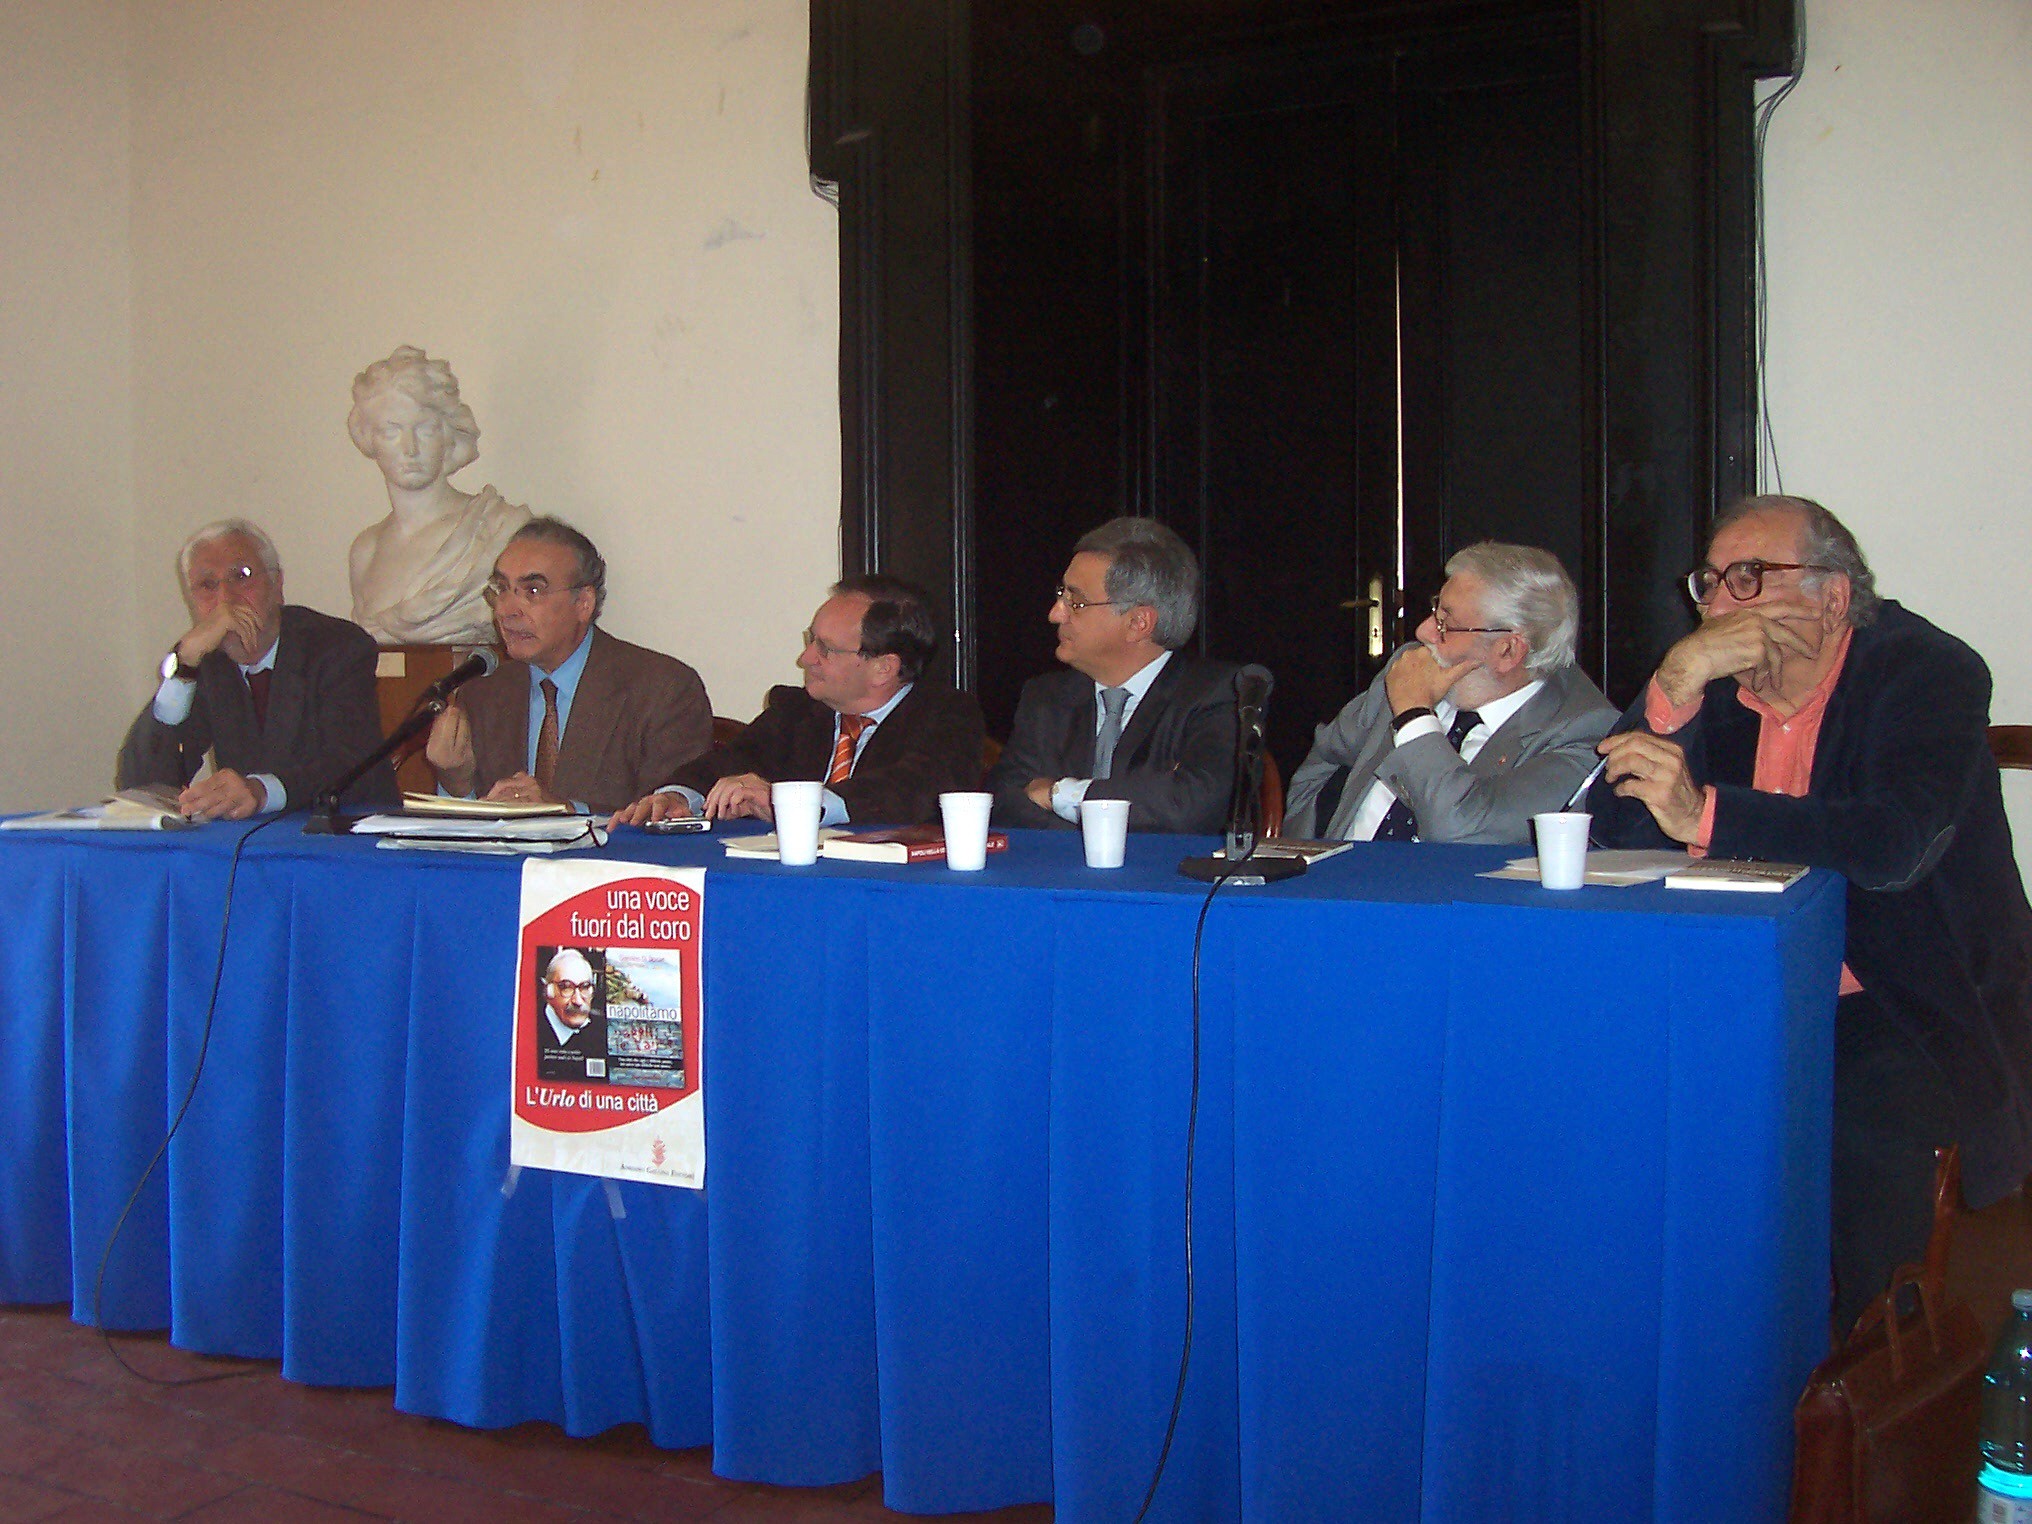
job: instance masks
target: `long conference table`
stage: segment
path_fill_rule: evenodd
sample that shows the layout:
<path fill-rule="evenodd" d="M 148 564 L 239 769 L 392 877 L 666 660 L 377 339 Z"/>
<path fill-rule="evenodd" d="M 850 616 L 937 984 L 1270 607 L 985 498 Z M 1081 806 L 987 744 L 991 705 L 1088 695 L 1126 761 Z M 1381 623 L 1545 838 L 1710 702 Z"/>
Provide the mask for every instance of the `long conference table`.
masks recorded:
<path fill-rule="evenodd" d="M 986 871 L 729 862 L 714 842 L 617 833 L 609 857 L 705 865 L 707 1188 L 697 1192 L 508 1168 L 508 1085 L 519 863 L 301 836 L 292 820 L 253 837 L 239 866 L 215 1021 L 193 1105 L 107 1261 L 99 1306 L 109 1327 L 164 1328 L 181 1348 L 279 1360 L 297 1382 L 392 1386 L 399 1409 L 484 1427 L 547 1419 L 580 1436 L 637 1421 L 664 1447 L 708 1445 L 723 1476 L 818 1485 L 882 1472 L 889 1507 L 923 1514 L 1050 1500 L 1062 1524 L 1132 1519 L 1162 1444 L 1185 1324 L 1184 1166 L 1193 1051 L 1194 932 L 1205 891 L 1173 871 L 1203 840 L 1133 837 L 1124 871 L 1086 870 L 1072 835 L 1020 833 Z M 1844 886 L 1821 872 L 1782 895 L 1683 894 L 1655 886 L 1562 894 L 1479 878 L 1502 850 L 1373 844 L 1272 888 L 1221 890 L 1203 926 L 1191 1374 L 1152 1520 L 1757 1520 L 1783 1516 L 1793 1401 L 1825 1341 L 1831 1034 Z M 0 1300 L 69 1303 L 88 1320 L 108 1234 L 198 1061 L 231 853 L 245 826 L 176 834 L 0 837 L 11 973 L 0 1078 Z"/>

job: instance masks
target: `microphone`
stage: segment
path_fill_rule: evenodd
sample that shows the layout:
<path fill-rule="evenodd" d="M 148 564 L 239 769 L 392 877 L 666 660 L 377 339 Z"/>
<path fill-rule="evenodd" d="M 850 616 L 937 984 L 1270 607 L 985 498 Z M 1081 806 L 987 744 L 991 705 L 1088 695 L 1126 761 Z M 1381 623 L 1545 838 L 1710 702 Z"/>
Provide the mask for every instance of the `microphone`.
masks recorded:
<path fill-rule="evenodd" d="M 466 660 L 425 690 L 419 703 L 436 705 L 432 713 L 440 711 L 456 689 L 472 679 L 495 672 L 499 665 L 499 659 L 492 649 L 483 647 L 474 651 Z"/>
<path fill-rule="evenodd" d="M 1250 664 L 1242 667 L 1235 676 L 1238 712 L 1238 724 L 1244 748 L 1260 749 L 1263 743 L 1265 709 L 1275 681 L 1268 669 L 1258 664 Z"/>

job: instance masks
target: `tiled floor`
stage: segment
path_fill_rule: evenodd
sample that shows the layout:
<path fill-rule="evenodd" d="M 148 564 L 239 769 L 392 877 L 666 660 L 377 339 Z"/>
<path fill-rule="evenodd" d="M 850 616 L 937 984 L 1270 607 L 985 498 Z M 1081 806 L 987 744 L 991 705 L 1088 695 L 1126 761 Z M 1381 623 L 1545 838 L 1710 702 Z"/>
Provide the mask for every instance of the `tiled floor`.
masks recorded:
<path fill-rule="evenodd" d="M 632 1425 L 591 1440 L 572 1440 L 547 1423 L 485 1432 L 397 1413 L 388 1389 L 332 1390 L 285 1383 L 270 1362 L 239 1378 L 181 1387 L 145 1385 L 118 1368 L 94 1332 L 72 1323 L 63 1309 L 0 1309 L 0 1524 L 85 1524 L 89 1521 L 169 1519 L 205 1524 L 337 1524 L 399 1519 L 425 1524 L 605 1524 L 620 1520 L 726 1524 L 862 1524 L 911 1518 L 882 1507 L 880 1477 L 823 1489 L 785 1489 L 730 1482 L 712 1476 L 709 1450 L 659 1451 Z M 121 1340 L 123 1354 L 145 1372 L 164 1379 L 241 1368 L 241 1364 L 189 1356 L 156 1337 Z M 1048 1524 L 1053 1510 L 1040 1505 L 952 1517 L 988 1524 Z"/>

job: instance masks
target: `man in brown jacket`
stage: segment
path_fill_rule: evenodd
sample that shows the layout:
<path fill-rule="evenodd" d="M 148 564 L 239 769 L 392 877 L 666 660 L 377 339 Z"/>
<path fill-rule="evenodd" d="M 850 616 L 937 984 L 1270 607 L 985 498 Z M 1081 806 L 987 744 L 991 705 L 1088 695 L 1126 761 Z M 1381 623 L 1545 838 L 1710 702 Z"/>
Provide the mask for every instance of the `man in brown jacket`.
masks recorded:
<path fill-rule="evenodd" d="M 433 727 L 425 752 L 447 793 L 510 801 L 560 801 L 600 814 L 621 808 L 707 750 L 711 739 L 711 707 L 697 672 L 673 658 L 612 637 L 595 626 L 604 604 L 605 563 L 587 536 L 555 518 L 537 518 L 524 525 L 503 548 L 485 591 L 508 660 L 496 672 L 466 685 Z"/>

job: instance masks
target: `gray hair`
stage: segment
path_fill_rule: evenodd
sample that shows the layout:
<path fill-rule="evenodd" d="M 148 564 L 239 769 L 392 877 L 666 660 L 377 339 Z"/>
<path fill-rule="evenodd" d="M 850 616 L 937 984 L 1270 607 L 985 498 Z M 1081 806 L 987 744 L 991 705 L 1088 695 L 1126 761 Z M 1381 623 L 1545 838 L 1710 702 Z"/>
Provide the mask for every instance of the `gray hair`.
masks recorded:
<path fill-rule="evenodd" d="M 180 578 L 187 588 L 189 583 L 191 559 L 200 548 L 230 536 L 243 536 L 255 545 L 258 557 L 271 578 L 280 578 L 282 571 L 280 559 L 273 541 L 260 527 L 245 519 L 234 517 L 211 522 L 193 532 L 183 543 L 179 551 L 177 564 Z"/>
<path fill-rule="evenodd" d="M 1557 557 L 1540 548 L 1486 541 L 1465 547 L 1448 560 L 1445 569 L 1449 577 L 1467 572 L 1484 584 L 1480 613 L 1482 623 L 1511 630 L 1525 638 L 1531 650 L 1525 667 L 1540 677 L 1572 666 L 1575 658 L 1578 626 L 1577 589 Z"/>
<path fill-rule="evenodd" d="M 472 409 L 461 401 L 458 383 L 447 361 L 430 359 L 422 348 L 402 344 L 385 359 L 373 363 L 355 377 L 352 387 L 353 404 L 347 419 L 348 433 L 361 453 L 371 457 L 374 453 L 367 435 L 366 404 L 385 391 L 397 391 L 440 416 L 453 437 L 441 473 L 448 477 L 477 458 L 479 431 Z"/>
<path fill-rule="evenodd" d="M 508 544 L 527 541 L 558 545 L 571 550 L 577 558 L 577 569 L 573 578 L 574 583 L 592 588 L 595 594 L 594 619 L 598 618 L 604 607 L 606 564 L 589 537 L 561 519 L 538 515 L 525 522 L 509 539 Z"/>
<path fill-rule="evenodd" d="M 1808 498 L 1788 495 L 1768 494 L 1743 497 L 1717 515 L 1710 526 L 1709 543 L 1730 525 L 1758 513 L 1790 513 L 1801 521 L 1799 556 L 1803 563 L 1830 569 L 1802 574 L 1801 587 L 1816 591 L 1833 572 L 1847 576 L 1851 590 L 1847 622 L 1854 628 L 1872 623 L 1883 601 L 1876 589 L 1876 580 L 1852 531 L 1820 503 Z"/>
<path fill-rule="evenodd" d="M 1153 640 L 1168 651 L 1180 648 L 1191 636 L 1199 618 L 1200 572 L 1193 552 L 1175 532 L 1152 518 L 1118 517 L 1085 534 L 1075 546 L 1075 554 L 1088 553 L 1110 557 L 1105 589 L 1109 601 L 1125 607 L 1147 605 L 1156 611 Z"/>

